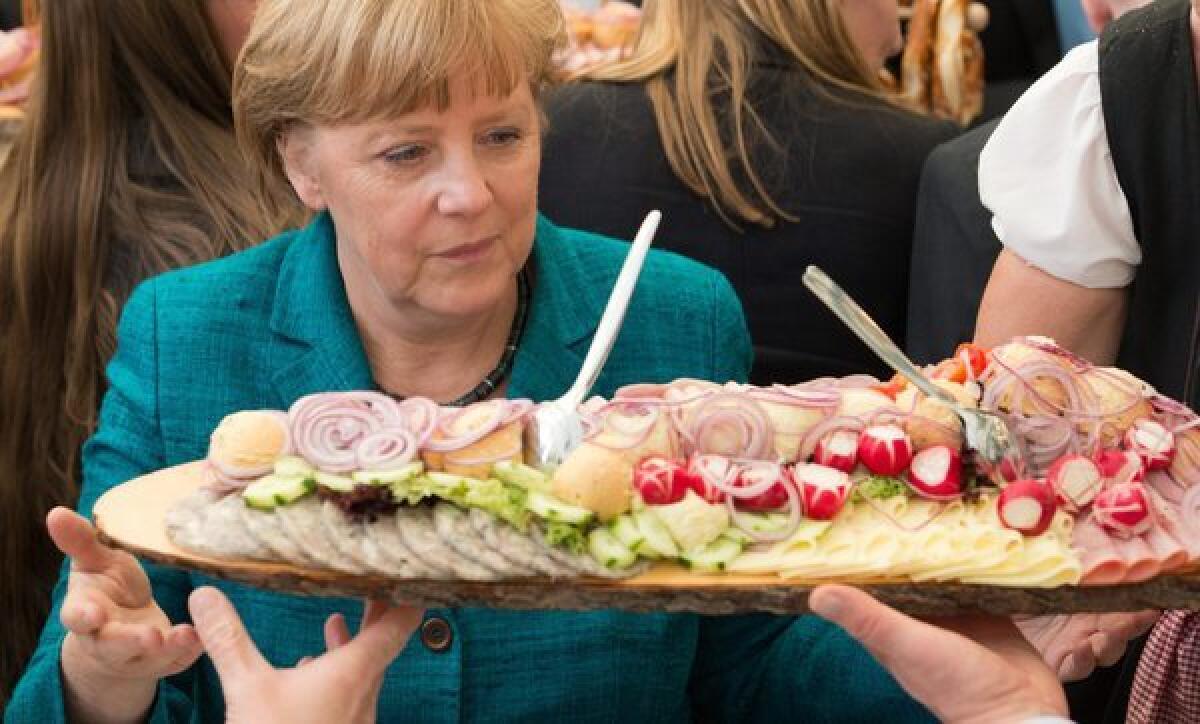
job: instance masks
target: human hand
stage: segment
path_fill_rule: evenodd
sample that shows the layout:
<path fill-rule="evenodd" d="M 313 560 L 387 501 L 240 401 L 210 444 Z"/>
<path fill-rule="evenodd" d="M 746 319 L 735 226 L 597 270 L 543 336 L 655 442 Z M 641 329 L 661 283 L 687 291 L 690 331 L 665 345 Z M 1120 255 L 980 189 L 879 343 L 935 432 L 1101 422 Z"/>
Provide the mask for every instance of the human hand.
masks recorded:
<path fill-rule="evenodd" d="M 1136 613 L 1085 614 L 1041 616 L 1016 620 L 1017 626 L 1025 637 L 1041 654 L 1045 662 L 1057 673 L 1060 680 L 1066 682 L 1077 681 L 1090 675 L 1095 668 L 1111 666 L 1121 658 L 1129 641 L 1146 632 L 1158 619 L 1160 611 L 1145 611 Z"/>
<path fill-rule="evenodd" d="M 1010 722 L 1041 715 L 1067 715 L 1066 697 L 1054 674 L 1008 618 L 983 616 L 940 619 L 935 624 L 917 621 L 886 606 L 860 590 L 840 585 L 823 585 L 814 590 L 808 601 L 813 612 L 841 626 L 873 655 L 910 695 L 930 709 L 939 720 L 949 722 Z"/>
<path fill-rule="evenodd" d="M 55 544 L 71 561 L 68 589 L 58 616 L 68 632 L 61 649 L 62 669 L 68 708 L 75 718 L 92 721 L 135 721 L 141 719 L 152 703 L 158 680 L 187 669 L 201 653 L 200 641 L 190 624 L 173 625 L 153 598 L 149 580 L 134 556 L 102 546 L 91 523 L 71 510 L 59 506 L 47 515 L 47 529 Z"/>
<path fill-rule="evenodd" d="M 390 607 L 374 600 L 367 604 L 359 634 L 352 639 L 341 615 L 331 616 L 325 624 L 326 654 L 301 661 L 295 668 L 275 669 L 263 658 L 246 631 L 230 601 L 215 588 L 205 587 L 191 593 L 189 607 L 198 633 L 223 685 L 227 722 L 375 722 L 377 702 L 386 668 L 398 656 L 422 619 L 423 610 L 409 607 Z"/>

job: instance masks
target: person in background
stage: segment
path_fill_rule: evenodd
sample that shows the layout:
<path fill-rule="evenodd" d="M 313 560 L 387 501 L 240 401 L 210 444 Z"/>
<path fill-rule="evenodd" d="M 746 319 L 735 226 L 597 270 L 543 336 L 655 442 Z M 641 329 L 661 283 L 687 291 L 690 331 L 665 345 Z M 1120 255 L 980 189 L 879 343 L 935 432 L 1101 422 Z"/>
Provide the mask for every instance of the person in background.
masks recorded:
<path fill-rule="evenodd" d="M 66 0 L 45 3 L 41 13 L 42 55 L 22 130 L 0 173 L 0 433 L 0 609 L 6 618 L 0 641 L 0 709 L 28 656 L 49 609 L 49 596 L 60 558 L 41 524 L 52 506 L 74 503 L 78 492 L 79 446 L 94 428 L 103 388 L 103 368 L 113 350 L 117 315 L 135 285 L 147 276 L 237 250 L 303 219 L 301 209 L 282 184 L 258 195 L 252 173 L 237 150 L 230 107 L 230 72 L 255 3 L 251 0 Z"/>
<path fill-rule="evenodd" d="M 309 0 L 261 0 L 235 74 L 233 103 L 239 141 L 263 180 L 287 180 L 314 217 L 308 225 L 226 258 L 161 275 L 141 284 L 124 308 L 99 424 L 84 448 L 80 510 L 87 514 L 103 492 L 145 472 L 205 457 L 213 427 L 236 409 L 284 409 L 314 391 L 370 390 L 458 405 L 503 396 L 541 400 L 557 398 L 572 384 L 629 246 L 623 242 L 558 226 L 538 215 L 537 196 L 543 124 L 538 102 L 566 25 L 557 0 L 368 0 L 320 3 Z M 551 721 L 690 721 L 695 713 L 730 721 L 783 719 L 925 721 L 930 716 L 847 634 L 817 618 L 501 610 L 445 607 L 424 612 L 420 645 L 408 646 L 385 672 L 377 712 L 380 719 Z M 56 510 L 46 524 L 72 562 L 55 589 L 55 609 L 7 712 L 10 721 L 223 719 L 232 694 L 201 654 L 186 602 L 195 590 L 216 585 L 236 607 L 248 633 L 270 663 L 284 668 L 326 647 L 320 631 L 330 612 L 354 623 L 364 610 L 357 601 L 276 594 L 182 570 L 139 565 L 127 556 L 82 553 L 71 544 L 95 534 L 85 517 Z M 594 393 L 609 397 L 622 385 L 686 378 L 745 381 L 752 351 L 738 300 L 726 278 L 690 259 L 652 251 Z M 359 671 L 336 665 L 328 673 L 336 681 L 354 680 Z"/>
<path fill-rule="evenodd" d="M 980 197 L 992 214 L 992 227 L 1003 246 L 983 296 L 976 331 L 977 340 L 988 345 L 1019 334 L 1046 334 L 1096 364 L 1120 364 L 1169 397 L 1200 408 L 1200 254 L 1200 146 L 1200 0 L 1160 0 L 1111 22 L 1097 42 L 1078 47 L 1025 95 L 993 133 L 979 160 Z M 1155 626 L 1139 658 L 1131 651 L 1116 690 L 1119 696 L 1132 685 L 1127 715 L 1132 723 L 1200 720 L 1200 615 L 1168 611 Z M 1100 629 L 1097 633 L 1121 642 L 1125 631 Z M 1126 716 L 1119 700 L 1112 717 Z"/>
<path fill-rule="evenodd" d="M 980 201 L 978 171 L 980 154 L 999 122 L 997 118 L 941 145 L 930 154 L 922 172 L 917 202 L 908 308 L 908 353 L 919 363 L 933 363 L 940 360 L 959 343 L 973 338 L 980 300 L 1002 244 L 992 229 L 992 214 Z M 1150 0 L 1064 0 L 1076 4 L 1080 17 L 1087 17 L 1097 31 L 1109 20 Z"/>
<path fill-rule="evenodd" d="M 582 80 L 557 90 L 546 100 L 549 124 L 540 185 L 541 206 L 547 215 L 561 223 L 611 234 L 627 233 L 649 208 L 662 209 L 665 217 L 655 244 L 716 267 L 730 278 L 744 306 L 756 351 L 751 381 L 757 384 L 792 383 L 824 376 L 870 372 L 885 374 L 880 362 L 799 283 L 807 264 L 819 265 L 858 299 L 892 337 L 904 339 L 904 303 L 918 173 L 928 151 L 957 132 L 955 126 L 904 111 L 885 94 L 877 80 L 885 59 L 901 47 L 895 0 L 837 3 L 820 0 L 646 0 L 640 37 L 630 60 L 587 73 Z"/>

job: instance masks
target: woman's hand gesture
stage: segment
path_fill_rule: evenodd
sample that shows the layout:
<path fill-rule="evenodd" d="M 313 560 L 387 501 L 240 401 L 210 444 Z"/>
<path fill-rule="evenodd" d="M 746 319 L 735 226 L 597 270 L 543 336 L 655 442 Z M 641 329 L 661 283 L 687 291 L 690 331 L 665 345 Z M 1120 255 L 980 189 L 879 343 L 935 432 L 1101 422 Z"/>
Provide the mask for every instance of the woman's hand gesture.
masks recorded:
<path fill-rule="evenodd" d="M 263 657 L 250 638 L 230 601 L 216 589 L 207 587 L 195 590 L 188 601 L 195 627 L 220 678 L 225 698 L 227 722 L 249 722 L 375 722 L 377 703 L 386 668 L 398 656 L 423 617 L 423 610 L 407 607 L 392 608 L 375 601 L 367 603 L 360 632 L 352 639 L 341 615 L 332 615 L 325 625 L 326 653 L 287 669 L 274 669 Z"/>
<path fill-rule="evenodd" d="M 134 556 L 105 547 L 97 539 L 94 527 L 83 517 L 61 506 L 49 512 L 46 525 L 54 543 L 71 560 L 68 587 L 59 615 L 68 632 L 62 647 L 62 668 L 68 708 L 73 717 L 91 721 L 133 721 L 141 719 L 153 701 L 158 679 L 186 670 L 202 652 L 200 641 L 190 624 L 173 625 L 154 600 L 148 578 Z"/>

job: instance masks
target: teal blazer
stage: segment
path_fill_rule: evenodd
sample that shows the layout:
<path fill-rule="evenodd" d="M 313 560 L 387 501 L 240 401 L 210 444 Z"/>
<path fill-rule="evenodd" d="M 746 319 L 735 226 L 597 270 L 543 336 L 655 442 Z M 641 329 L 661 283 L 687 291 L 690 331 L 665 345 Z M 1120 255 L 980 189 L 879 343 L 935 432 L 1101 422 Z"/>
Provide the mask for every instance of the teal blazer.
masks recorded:
<path fill-rule="evenodd" d="M 454 635 L 450 650 L 434 654 L 416 636 L 389 670 L 378 708 L 380 721 L 658 722 L 704 720 L 901 721 L 928 717 L 859 646 L 833 626 L 811 617 L 651 615 L 607 611 L 586 613 L 445 609 L 427 612 L 447 619 Z M 86 516 L 103 491 L 143 473 L 205 456 L 209 433 L 224 415 L 243 408 L 286 408 L 299 397 L 312 392 L 375 387 L 346 299 L 329 217 L 321 214 L 309 226 L 228 258 L 160 276 L 141 285 L 124 309 L 98 430 L 84 448 L 84 483 L 79 508 Z M 678 378 L 745 379 L 750 363 L 750 344 L 739 304 L 724 276 L 680 256 L 651 253 L 596 393 L 609 396 L 620 385 Z M 531 312 L 514 366 L 508 394 L 536 399 L 554 398 L 570 387 L 627 249 L 619 242 L 539 221 L 533 255 L 536 276 Z M 279 667 L 323 651 L 322 622 L 337 610 L 356 626 L 363 606 L 356 600 L 282 595 L 148 564 L 156 599 L 173 621 L 187 621 L 186 597 L 198 585 L 216 585 L 231 598 L 265 657 Z M 67 583 L 64 574 L 55 591 L 55 609 L 5 716 L 10 722 L 65 721 L 58 657 L 64 633 L 57 616 Z M 160 684 L 152 721 L 220 721 L 224 715 L 218 678 L 206 657 L 191 669 Z"/>

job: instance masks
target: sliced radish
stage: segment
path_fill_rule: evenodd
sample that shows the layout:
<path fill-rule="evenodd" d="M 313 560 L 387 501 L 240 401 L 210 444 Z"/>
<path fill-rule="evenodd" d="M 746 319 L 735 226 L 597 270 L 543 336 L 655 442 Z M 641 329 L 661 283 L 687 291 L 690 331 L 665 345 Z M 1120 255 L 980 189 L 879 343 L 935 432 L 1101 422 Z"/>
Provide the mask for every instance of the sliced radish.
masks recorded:
<path fill-rule="evenodd" d="M 656 505 L 673 504 L 683 499 L 690 486 L 691 476 L 683 463 L 663 457 L 653 456 L 644 459 L 635 466 L 633 474 L 633 483 L 635 489 L 646 503 Z"/>
<path fill-rule="evenodd" d="M 1154 518 L 1150 500 L 1144 485 L 1140 483 L 1118 483 L 1100 493 L 1096 498 L 1093 505 L 1093 514 L 1097 522 L 1105 529 L 1121 537 L 1129 537 L 1147 532 L 1153 525 Z"/>
<path fill-rule="evenodd" d="M 858 454 L 859 434 L 852 430 L 837 430 L 823 437 L 816 445 L 813 455 L 813 462 L 850 474 L 858 463 Z"/>
<path fill-rule="evenodd" d="M 963 478 L 962 461 L 958 451 L 948 446 L 938 445 L 920 451 L 912 460 L 907 477 L 909 485 L 922 497 L 935 500 L 949 500 L 961 496 Z"/>
<path fill-rule="evenodd" d="M 1161 424 L 1153 420 L 1143 418 L 1134 422 L 1126 434 L 1125 441 L 1127 448 L 1141 456 L 1148 471 L 1164 469 L 1170 465 L 1175 453 L 1175 445 L 1174 434 Z"/>
<path fill-rule="evenodd" d="M 708 503 L 720 503 L 725 501 L 726 493 L 721 489 L 734 486 L 740 472 L 730 459 L 724 456 L 708 454 L 695 454 L 689 459 L 687 483 L 693 491 Z"/>
<path fill-rule="evenodd" d="M 1095 498 L 1103 486 L 1103 477 L 1096 463 L 1085 456 L 1072 454 L 1060 457 L 1049 469 L 1046 480 L 1066 510 L 1074 513 L 1086 508 Z"/>
<path fill-rule="evenodd" d="M 786 466 L 770 463 L 753 463 L 745 466 L 742 470 L 737 483 L 739 487 L 759 489 L 766 486 L 765 491 L 751 497 L 736 499 L 737 508 L 753 511 L 772 511 L 785 508 L 790 499 L 787 488 L 794 484 Z"/>
<path fill-rule="evenodd" d="M 1056 509 L 1055 493 L 1049 485 L 1039 481 L 1026 479 L 1012 482 L 1002 490 L 997 500 L 997 513 L 1003 525 L 1028 536 L 1042 535 L 1052 522 Z"/>
<path fill-rule="evenodd" d="M 998 467 L 998 471 L 1002 479 L 1008 483 L 1014 482 L 1023 478 L 1021 471 L 1022 465 L 1013 457 L 1009 456 L 1002 459 Z"/>
<path fill-rule="evenodd" d="M 851 489 L 851 482 L 847 473 L 821 464 L 809 463 L 795 465 L 792 470 L 792 477 L 799 488 L 805 514 L 808 518 L 818 520 L 830 520 L 843 508 Z"/>
<path fill-rule="evenodd" d="M 886 476 L 898 476 L 908 467 L 913 458 L 913 448 L 910 438 L 902 428 L 893 424 L 886 424 L 866 428 L 860 436 L 857 450 L 860 461 L 874 474 Z"/>
<path fill-rule="evenodd" d="M 1145 466 L 1140 455 L 1132 451 L 1112 449 L 1098 451 L 1094 457 L 1100 475 L 1107 481 L 1117 483 L 1126 482 L 1142 482 L 1145 478 Z"/>

